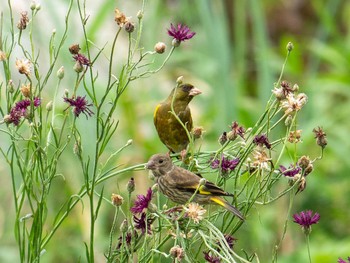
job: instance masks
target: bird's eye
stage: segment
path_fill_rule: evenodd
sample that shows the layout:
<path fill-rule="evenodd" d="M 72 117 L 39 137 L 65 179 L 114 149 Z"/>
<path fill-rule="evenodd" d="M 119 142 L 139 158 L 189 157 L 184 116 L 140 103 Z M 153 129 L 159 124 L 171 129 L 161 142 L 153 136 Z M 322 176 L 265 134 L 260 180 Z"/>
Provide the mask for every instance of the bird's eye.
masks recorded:
<path fill-rule="evenodd" d="M 158 161 L 160 165 L 161 164 L 163 163 L 163 159 L 161 159 Z"/>

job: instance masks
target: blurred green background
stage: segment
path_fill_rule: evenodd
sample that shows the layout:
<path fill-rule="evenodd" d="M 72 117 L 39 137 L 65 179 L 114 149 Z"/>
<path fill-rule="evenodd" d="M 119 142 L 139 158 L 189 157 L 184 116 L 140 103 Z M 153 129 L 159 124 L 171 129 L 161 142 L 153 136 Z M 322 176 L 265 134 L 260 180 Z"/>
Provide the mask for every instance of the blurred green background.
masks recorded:
<path fill-rule="evenodd" d="M 350 187 L 349 168 L 350 142 L 349 138 L 350 124 L 350 1 L 332 0 L 302 1 L 274 0 L 218 1 L 200 0 L 155 0 L 146 2 L 142 42 L 145 50 L 152 50 L 155 43 L 159 41 L 165 42 L 169 49 L 172 41 L 165 32 L 171 23 L 184 22 L 197 33 L 192 40 L 182 43 L 163 70 L 147 79 L 140 79 L 132 83 L 121 98 L 115 118 L 119 120 L 120 124 L 109 150 L 113 152 L 124 145 L 128 139 L 133 139 L 133 144 L 121 153 L 115 164 L 126 166 L 146 162 L 151 154 L 167 151 L 157 137 L 153 124 L 153 110 L 156 104 L 167 96 L 178 76 L 183 75 L 185 80 L 203 90 L 203 94 L 194 99 L 192 107 L 195 126 L 203 126 L 206 132 L 199 144 L 204 151 L 217 149 L 217 137 L 235 120 L 247 127 L 254 124 L 263 110 L 278 77 L 286 54 L 286 44 L 293 41 L 294 47 L 286 67 L 283 79 L 299 85 L 301 91 L 308 95 L 309 101 L 299 116 L 298 128 L 303 130 L 303 143 L 298 146 L 300 155 L 304 152 L 314 158 L 321 152 L 316 145 L 311 130 L 320 125 L 327 133 L 328 141 L 323 160 L 316 163 L 314 172 L 308 178 L 307 189 L 296 197 L 292 213 L 311 208 L 322 216 L 319 224 L 314 226 L 310 239 L 313 262 L 336 262 L 338 258 L 350 256 Z M 256 207 L 238 234 L 237 250 L 244 249 L 249 253 L 257 252 L 261 262 L 270 262 L 273 249 L 281 237 L 288 206 L 286 198 L 265 207 Z M 87 210 L 78 205 L 48 246 L 43 262 L 76 262 L 84 257 L 84 241 L 88 240 L 89 222 Z M 98 48 L 109 42 L 104 54 L 108 54 L 109 48 L 117 27 L 114 21 L 114 11 L 116 7 L 136 21 L 136 15 L 141 6 L 142 1 L 87 1 L 86 10 L 90 16 L 88 22 L 88 37 Z M 1 160 L 0 186 L 0 262 L 16 262 L 17 252 L 13 235 L 11 179 L 5 162 Z M 64 29 L 64 19 L 68 1 L 41 1 L 42 7 L 38 14 L 34 39 L 41 51 L 39 63 L 44 69 L 49 39 L 53 30 L 61 37 Z M 58 209 L 68 196 L 76 192 L 82 182 L 82 175 L 72 151 L 65 155 L 59 170 L 66 180 L 57 180 L 52 190 L 52 198 L 48 201 L 53 209 Z M 70 22 L 68 38 L 56 69 L 63 65 L 66 72 L 59 98 L 63 96 L 64 88 L 72 89 L 75 76 L 71 68 L 73 64 L 67 50 L 71 44 L 78 43 L 84 46 L 75 2 Z M 298 225 L 290 223 L 286 236 L 279 251 L 279 262 L 307 262 L 307 252 L 303 235 Z M 136 173 L 124 174 L 120 177 L 109 180 L 105 185 L 106 199 L 113 193 L 125 193 L 125 185 L 129 178 L 136 177 L 136 194 L 145 192 L 152 183 L 148 178 L 146 170 Z M 106 249 L 114 208 L 105 204 L 98 223 L 96 248 L 99 252 L 97 262 L 104 262 L 103 253 Z M 15 24 L 21 11 L 30 10 L 28 1 L 12 0 Z M 125 34 L 117 44 L 116 60 L 124 64 L 127 39 Z M 93 68 L 98 72 L 101 88 L 106 77 L 107 64 L 97 62 Z M 6 2 L 1 0 L 0 7 L 4 17 L 4 35 L 8 32 L 9 12 Z M 91 135 L 93 122 L 87 122 L 83 116 L 78 122 L 84 129 L 85 138 Z M 52 90 L 46 89 L 43 98 L 43 106 L 52 99 L 56 79 L 52 79 Z M 86 151 L 95 142 L 85 140 L 83 146 Z M 7 146 L 7 138 L 1 138 L 1 146 Z M 154 69 L 164 57 L 155 59 Z M 0 82 L 4 77 L 1 72 Z M 61 110 L 65 108 L 62 101 Z"/>

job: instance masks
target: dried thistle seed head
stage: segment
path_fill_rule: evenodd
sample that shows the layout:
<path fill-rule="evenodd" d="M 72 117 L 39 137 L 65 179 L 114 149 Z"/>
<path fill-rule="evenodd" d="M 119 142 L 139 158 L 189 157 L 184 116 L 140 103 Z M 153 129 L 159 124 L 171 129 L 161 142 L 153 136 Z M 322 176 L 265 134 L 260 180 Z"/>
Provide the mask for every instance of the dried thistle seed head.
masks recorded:
<path fill-rule="evenodd" d="M 227 142 L 228 138 L 227 137 L 227 133 L 225 132 L 223 132 L 220 136 L 218 140 L 221 145 L 223 145 Z"/>
<path fill-rule="evenodd" d="M 19 21 L 17 25 L 17 27 L 19 30 L 23 30 L 26 29 L 27 26 L 29 21 L 28 15 L 29 14 L 25 11 L 21 13 L 21 16 Z"/>
<path fill-rule="evenodd" d="M 304 176 L 306 176 L 310 174 L 313 170 L 313 164 L 310 163 L 305 169 L 304 172 Z"/>
<path fill-rule="evenodd" d="M 133 23 L 129 21 L 127 21 L 124 26 L 125 31 L 128 33 L 132 33 L 134 31 L 135 27 L 134 23 Z"/>
<path fill-rule="evenodd" d="M 115 19 L 114 19 L 119 26 L 122 27 L 123 27 L 128 20 L 124 14 L 125 13 L 123 13 L 118 9 L 116 7 L 115 12 Z"/>
<path fill-rule="evenodd" d="M 4 61 L 8 58 L 7 57 L 6 53 L 1 50 L 0 51 L 0 62 L 3 61 Z"/>
<path fill-rule="evenodd" d="M 114 192 L 111 196 L 111 201 L 114 206 L 118 207 L 122 205 L 124 201 L 124 199 L 121 195 L 117 194 L 114 194 Z"/>
<path fill-rule="evenodd" d="M 79 44 L 74 44 L 69 47 L 69 52 L 73 55 L 79 54 L 81 48 L 80 48 Z"/>
<path fill-rule="evenodd" d="M 322 148 L 326 147 L 327 143 L 328 143 L 327 140 L 326 134 L 321 127 L 317 127 L 319 128 L 314 128 L 313 131 L 315 135 L 317 145 L 321 146 Z"/>
<path fill-rule="evenodd" d="M 193 127 L 192 133 L 195 140 L 201 138 L 204 132 L 204 131 L 203 127 L 195 127 L 194 129 Z"/>
<path fill-rule="evenodd" d="M 20 74 L 24 74 L 24 75 L 28 76 L 30 75 L 31 67 L 31 62 L 27 59 L 23 59 L 21 60 L 17 59 L 16 62 L 16 67 Z"/>
<path fill-rule="evenodd" d="M 20 89 L 21 92 L 24 97 L 29 98 L 31 94 L 31 91 L 30 84 L 25 85 L 23 84 Z"/>
<path fill-rule="evenodd" d="M 179 260 L 177 261 L 181 261 L 184 257 L 184 252 L 183 248 L 179 247 L 181 246 L 175 245 L 177 246 L 172 247 L 169 252 L 170 254 L 173 258 Z"/>
<path fill-rule="evenodd" d="M 298 161 L 298 166 L 302 168 L 302 169 L 306 169 L 306 168 L 311 162 L 309 156 L 304 156 L 306 155 L 302 156 L 301 156 Z"/>

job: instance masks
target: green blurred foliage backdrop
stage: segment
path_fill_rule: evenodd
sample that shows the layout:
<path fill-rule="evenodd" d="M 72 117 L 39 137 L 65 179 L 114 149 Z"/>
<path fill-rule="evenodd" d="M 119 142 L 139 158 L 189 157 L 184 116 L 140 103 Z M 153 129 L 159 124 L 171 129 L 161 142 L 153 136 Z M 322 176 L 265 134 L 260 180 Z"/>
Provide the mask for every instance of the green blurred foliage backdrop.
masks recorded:
<path fill-rule="evenodd" d="M 203 90 L 203 94 L 195 98 L 192 104 L 195 126 L 203 126 L 206 132 L 197 145 L 204 150 L 212 150 L 218 148 L 217 137 L 235 120 L 247 127 L 252 126 L 262 112 L 280 72 L 286 53 L 286 44 L 290 41 L 294 43 L 294 49 L 288 62 L 283 79 L 299 85 L 301 91 L 307 93 L 309 101 L 299 119 L 298 128 L 303 130 L 303 142 L 299 147 L 301 153 L 306 150 L 314 158 L 319 152 L 311 131 L 315 126 L 322 126 L 327 133 L 329 144 L 326 149 L 324 159 L 316 164 L 305 191 L 296 197 L 293 213 L 307 208 L 319 212 L 321 216 L 320 224 L 314 226 L 311 236 L 311 252 L 315 262 L 336 262 L 338 257 L 350 256 L 350 217 L 349 213 L 350 201 L 349 168 L 350 142 L 348 135 L 350 128 L 350 19 L 350 1 L 342 0 L 295 1 L 279 0 L 213 1 L 205 0 L 147 0 L 144 16 L 143 44 L 146 50 L 152 50 L 155 42 L 164 41 L 170 48 L 171 40 L 165 32 L 171 23 L 184 22 L 197 34 L 191 41 L 185 42 L 176 51 L 167 65 L 159 74 L 134 82 L 122 97 L 116 117 L 120 122 L 115 138 L 109 147 L 111 152 L 123 146 L 129 139 L 133 139 L 133 145 L 123 152 L 114 165 L 126 166 L 145 162 L 151 154 L 167 151 L 157 137 L 153 124 L 153 110 L 156 104 L 167 96 L 178 76 L 183 75 L 185 80 Z M 241 229 L 238 238 L 237 249 L 244 249 L 250 253 L 257 252 L 262 262 L 269 262 L 274 247 L 282 234 L 288 203 L 283 199 L 268 207 L 258 207 L 247 220 L 246 226 Z M 52 241 L 42 262 L 76 262 L 80 258 L 84 258 L 83 241 L 87 240 L 88 222 L 87 212 L 81 206 L 76 208 Z M 111 42 L 117 27 L 113 20 L 116 7 L 135 20 L 142 1 L 105 1 L 87 1 L 86 7 L 90 17 L 88 21 L 88 36 L 97 47 L 101 47 L 107 42 Z M 0 262 L 15 262 L 16 253 L 11 216 L 13 212 L 10 176 L 5 163 L 1 161 L 0 196 Z M 64 28 L 64 15 L 68 4 L 67 0 L 54 1 L 43 1 L 38 17 L 40 22 L 36 26 L 35 41 L 44 51 L 53 29 L 60 36 Z M 57 207 L 83 183 L 73 152 L 65 157 L 59 172 L 63 174 L 66 180 L 57 179 L 50 202 L 53 208 Z M 288 232 L 279 253 L 279 262 L 305 262 L 307 258 L 306 246 L 299 225 L 289 224 Z M 65 65 L 66 75 L 63 81 L 67 89 L 72 89 L 71 84 L 75 75 L 68 73 L 72 64 L 68 49 L 71 44 L 82 43 L 82 34 L 77 17 L 71 16 L 69 36 L 65 43 L 67 52 L 59 60 L 59 66 Z M 129 178 L 136 177 L 136 193 L 144 193 L 151 184 L 146 171 L 111 179 L 105 187 L 106 198 L 112 193 L 125 193 L 125 184 Z M 105 206 L 97 230 L 97 248 L 101 251 L 97 262 L 104 262 L 102 252 L 106 249 L 113 207 Z M 16 22 L 22 10 L 29 10 L 29 1 L 12 1 Z M 127 41 L 125 37 L 118 45 L 116 56 L 123 62 Z M 0 9 L 3 13 L 5 27 L 9 20 L 7 4 L 1 0 Z M 93 68 L 99 72 L 99 78 L 105 78 L 106 64 L 97 64 Z M 84 136 L 88 138 L 94 124 L 84 121 Z M 43 106 L 52 99 L 54 87 L 43 95 Z M 46 53 L 42 51 L 39 64 L 45 66 Z M 93 141 L 85 141 L 84 149 L 88 152 Z M 63 96 L 64 90 L 59 90 L 59 96 Z M 8 144 L 1 139 L 1 145 Z M 61 103 L 62 111 L 66 107 Z M 154 67 L 162 60 L 156 61 Z"/>

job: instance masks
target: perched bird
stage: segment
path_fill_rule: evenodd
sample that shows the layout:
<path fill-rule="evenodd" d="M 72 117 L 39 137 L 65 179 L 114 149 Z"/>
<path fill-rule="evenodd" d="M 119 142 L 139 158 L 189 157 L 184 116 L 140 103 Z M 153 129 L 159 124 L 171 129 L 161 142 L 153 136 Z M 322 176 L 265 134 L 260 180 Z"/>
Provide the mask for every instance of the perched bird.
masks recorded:
<path fill-rule="evenodd" d="M 198 175 L 178 166 L 174 165 L 169 155 L 165 154 L 154 154 L 149 160 L 145 167 L 153 172 L 157 182 L 160 191 L 174 202 L 180 204 L 186 204 L 194 194 L 192 201 L 201 204 L 217 204 L 227 209 L 242 220 L 244 220 L 243 215 L 233 206 L 220 196 L 234 196 L 231 194 L 226 192 L 214 184 L 207 181 L 202 185 L 200 185 L 200 181 L 202 178 Z M 198 190 L 196 194 L 195 193 L 198 187 Z"/>
<path fill-rule="evenodd" d="M 177 153 L 182 151 L 186 149 L 190 141 L 186 132 L 186 131 L 181 124 L 171 112 L 171 108 L 172 102 L 174 111 L 178 117 L 185 126 L 190 133 L 193 127 L 192 117 L 190 109 L 188 105 L 194 96 L 201 94 L 201 91 L 197 88 L 190 84 L 181 84 L 181 85 L 173 89 L 167 99 L 163 102 L 159 104 L 156 108 L 154 112 L 154 124 L 158 133 L 158 135 L 163 144 L 173 153 Z"/>

